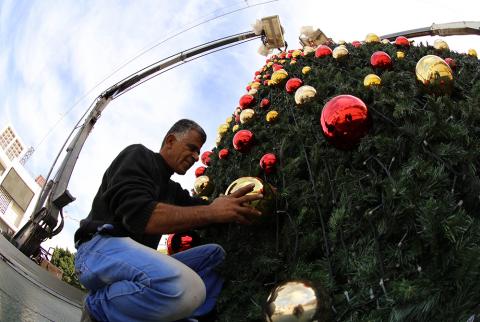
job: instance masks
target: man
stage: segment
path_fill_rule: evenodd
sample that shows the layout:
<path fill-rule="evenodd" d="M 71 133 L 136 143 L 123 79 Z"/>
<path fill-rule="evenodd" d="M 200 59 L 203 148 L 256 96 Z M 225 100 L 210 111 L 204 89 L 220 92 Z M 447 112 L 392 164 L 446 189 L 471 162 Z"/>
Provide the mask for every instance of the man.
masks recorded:
<path fill-rule="evenodd" d="M 175 182 L 169 178 L 174 172 L 183 175 L 199 158 L 200 149 L 206 140 L 206 134 L 196 122 L 183 119 L 174 124 L 165 136 L 159 153 L 155 153 L 138 144 L 127 147 L 115 159 L 106 171 L 87 218 L 81 221 L 80 227 L 75 234 L 75 242 L 78 249 L 75 261 L 75 268 L 81 283 L 90 291 L 85 300 L 85 316 L 98 321 L 197 321 L 214 310 L 216 299 L 222 287 L 222 279 L 214 269 L 224 260 L 224 250 L 218 245 L 212 244 L 195 247 L 169 257 L 156 251 L 161 235 L 205 226 L 209 224 L 234 222 L 245 225 L 261 213 L 248 205 L 249 201 L 261 199 L 263 195 L 257 194 L 246 195 L 254 186 L 245 187 L 228 196 L 220 196 L 209 204 L 199 198 L 192 197 Z"/>

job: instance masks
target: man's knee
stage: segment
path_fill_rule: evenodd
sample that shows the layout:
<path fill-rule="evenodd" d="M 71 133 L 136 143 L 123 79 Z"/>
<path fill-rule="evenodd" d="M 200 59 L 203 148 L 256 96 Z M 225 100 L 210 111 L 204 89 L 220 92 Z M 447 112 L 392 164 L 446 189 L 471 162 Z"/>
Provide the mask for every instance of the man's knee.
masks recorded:
<path fill-rule="evenodd" d="M 184 289 L 178 303 L 179 308 L 184 312 L 189 312 L 186 316 L 190 316 L 196 309 L 204 303 L 206 296 L 206 290 L 205 285 L 201 278 L 195 273 L 192 271 L 187 273 L 182 276 L 182 285 Z"/>

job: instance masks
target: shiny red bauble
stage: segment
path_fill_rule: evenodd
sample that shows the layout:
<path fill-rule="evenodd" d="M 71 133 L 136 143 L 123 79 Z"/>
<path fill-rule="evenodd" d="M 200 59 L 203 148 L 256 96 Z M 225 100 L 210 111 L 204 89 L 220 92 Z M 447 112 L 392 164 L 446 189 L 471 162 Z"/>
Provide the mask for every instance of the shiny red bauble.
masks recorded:
<path fill-rule="evenodd" d="M 410 47 L 410 43 L 408 39 L 406 37 L 402 36 L 398 36 L 395 40 L 395 45 L 398 47 Z"/>
<path fill-rule="evenodd" d="M 453 71 L 455 69 L 457 65 L 456 66 L 456 62 L 453 58 L 447 57 L 449 58 L 445 58 L 444 60 L 449 66 Z"/>
<path fill-rule="evenodd" d="M 273 172 L 275 168 L 277 161 L 276 155 L 272 153 L 268 153 L 264 155 L 263 155 L 261 159 L 260 160 L 260 166 L 263 171 L 267 174 L 269 174 Z"/>
<path fill-rule="evenodd" d="M 260 104 L 260 108 L 266 109 L 269 108 L 270 104 L 270 100 L 266 98 L 265 98 L 263 99 L 262 99 Z"/>
<path fill-rule="evenodd" d="M 201 160 L 203 164 L 209 166 L 211 161 L 211 155 L 214 153 L 210 151 L 205 151 L 201 156 Z"/>
<path fill-rule="evenodd" d="M 378 52 L 373 53 L 371 57 L 370 62 L 373 68 L 386 69 L 388 69 L 392 67 L 392 61 L 390 56 L 385 52 L 381 51 L 376 51 Z"/>
<path fill-rule="evenodd" d="M 242 110 L 250 107 L 255 104 L 255 99 L 252 95 L 246 94 L 241 97 L 239 101 L 239 106 L 240 106 Z"/>
<path fill-rule="evenodd" d="M 291 94 L 295 93 L 296 90 L 303 85 L 303 81 L 301 79 L 297 78 L 290 78 L 286 83 L 285 88 L 287 92 L 287 93 Z"/>
<path fill-rule="evenodd" d="M 339 95 L 329 100 L 323 108 L 321 115 L 320 121 L 323 133 L 328 142 L 340 149 L 350 149 L 359 143 L 360 139 L 365 136 L 370 128 L 371 124 L 367 107 L 361 99 L 351 95 Z"/>
<path fill-rule="evenodd" d="M 221 159 L 225 159 L 227 158 L 229 154 L 229 150 L 227 149 L 221 149 L 218 154 L 220 160 Z"/>
<path fill-rule="evenodd" d="M 176 233 L 168 235 L 167 242 L 167 251 L 168 255 L 172 255 L 179 252 L 195 247 L 200 245 L 200 236 L 194 231 L 186 231 L 188 232 Z"/>
<path fill-rule="evenodd" d="M 321 45 L 319 46 L 318 46 L 315 52 L 315 57 L 320 58 L 328 56 L 331 56 L 333 51 L 332 50 L 331 48 L 325 45 Z"/>
<path fill-rule="evenodd" d="M 360 41 L 352 41 L 352 45 L 357 48 L 361 47 L 361 45 L 362 45 Z"/>
<path fill-rule="evenodd" d="M 279 64 L 273 64 L 272 67 L 273 71 L 277 71 L 284 68 L 283 67 L 283 66 Z"/>
<path fill-rule="evenodd" d="M 233 145 L 234 149 L 240 152 L 247 152 L 251 147 L 253 143 L 254 137 L 252 132 L 248 130 L 239 130 L 234 136 L 233 141 Z"/>
<path fill-rule="evenodd" d="M 204 175 L 205 171 L 206 171 L 206 167 L 202 166 L 199 166 L 195 171 L 195 176 L 198 177 Z"/>

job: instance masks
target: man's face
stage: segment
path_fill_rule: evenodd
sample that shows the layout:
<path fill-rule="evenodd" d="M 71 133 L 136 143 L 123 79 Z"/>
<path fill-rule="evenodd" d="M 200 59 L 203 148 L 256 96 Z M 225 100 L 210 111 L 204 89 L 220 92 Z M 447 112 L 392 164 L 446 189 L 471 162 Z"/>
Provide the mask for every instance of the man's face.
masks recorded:
<path fill-rule="evenodd" d="M 171 144 L 171 161 L 169 165 L 171 166 L 175 173 L 181 174 L 181 175 L 185 174 L 188 169 L 191 168 L 194 163 L 199 160 L 200 150 L 203 144 L 203 140 L 198 132 L 194 130 L 189 130 L 186 134 L 182 135 L 177 135 L 175 140 Z"/>

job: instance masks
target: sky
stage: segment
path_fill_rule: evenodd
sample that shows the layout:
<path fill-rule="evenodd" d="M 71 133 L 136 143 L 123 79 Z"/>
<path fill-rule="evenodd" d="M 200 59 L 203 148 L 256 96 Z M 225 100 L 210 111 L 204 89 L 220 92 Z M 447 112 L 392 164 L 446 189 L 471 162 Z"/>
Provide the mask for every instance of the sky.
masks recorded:
<path fill-rule="evenodd" d="M 298 38 L 302 25 L 318 28 L 335 41 L 363 40 L 371 32 L 381 35 L 443 23 L 462 21 L 479 21 L 480 3 L 472 0 L 407 0 L 399 2 L 369 2 L 350 0 L 337 1 L 301 0 L 254 1 L 200 0 L 171 1 L 157 0 L 84 0 L 0 0 L 0 129 L 11 124 L 27 146 L 36 150 L 25 166 L 33 177 L 47 174 L 68 135 L 97 96 L 112 85 L 140 69 L 164 58 L 203 43 L 251 29 L 256 20 L 266 16 L 279 15 L 290 50 L 299 48 Z M 45 248 L 58 246 L 74 250 L 73 235 L 81 219 L 86 217 L 105 170 L 118 152 L 129 144 L 140 143 L 155 151 L 159 150 L 163 137 L 174 121 L 183 118 L 193 119 L 206 129 L 208 139 L 201 152 L 214 148 L 217 129 L 234 110 L 255 72 L 263 66 L 266 58 L 256 53 L 261 41 L 256 40 L 208 55 L 167 72 L 122 95 L 108 105 L 84 145 L 69 184 L 69 191 L 77 200 L 65 208 L 65 227 L 59 235 L 43 244 Z M 480 36 L 451 36 L 444 38 L 452 50 L 464 53 L 473 48 L 480 53 Z M 183 176 L 174 175 L 174 179 L 190 190 L 193 185 L 197 163 Z M 438 37 L 422 37 L 414 40 L 431 43 Z"/>

